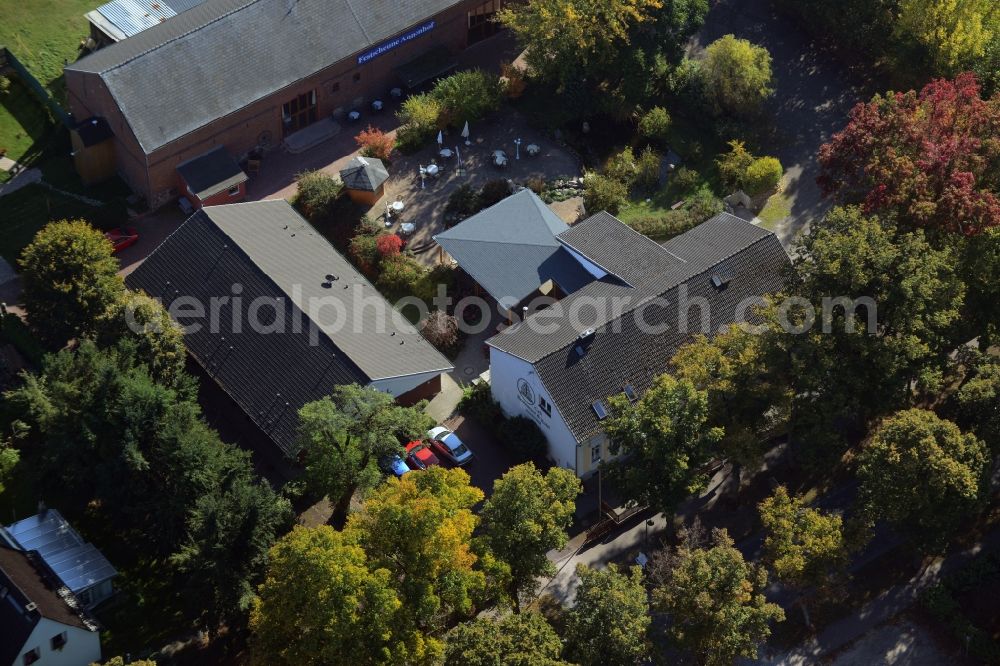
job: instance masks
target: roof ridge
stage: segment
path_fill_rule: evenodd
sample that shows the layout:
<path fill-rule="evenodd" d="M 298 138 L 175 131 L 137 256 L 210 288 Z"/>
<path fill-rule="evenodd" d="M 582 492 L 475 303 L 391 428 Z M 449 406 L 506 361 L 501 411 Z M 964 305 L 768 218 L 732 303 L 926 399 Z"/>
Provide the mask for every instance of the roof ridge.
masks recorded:
<path fill-rule="evenodd" d="M 763 236 L 721 258 L 711 266 L 692 274 L 661 291 L 653 292 L 648 294 L 633 305 L 625 309 L 616 317 L 603 322 L 595 328 L 602 328 L 634 311 L 640 307 L 676 288 L 714 269 L 718 264 L 752 248 L 757 244 L 776 236 L 773 232 L 768 232 Z M 538 363 L 554 354 L 564 350 L 575 342 L 571 340 L 565 344 L 537 358 L 532 364 Z M 527 318 L 529 319 L 538 313 L 533 313 Z M 505 351 L 501 347 L 500 351 Z"/>

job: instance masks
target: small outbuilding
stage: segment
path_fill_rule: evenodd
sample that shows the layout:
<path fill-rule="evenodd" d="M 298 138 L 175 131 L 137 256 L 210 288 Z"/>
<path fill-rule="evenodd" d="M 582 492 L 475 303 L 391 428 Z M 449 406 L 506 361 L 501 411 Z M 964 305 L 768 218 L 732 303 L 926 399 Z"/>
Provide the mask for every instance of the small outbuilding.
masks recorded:
<path fill-rule="evenodd" d="M 235 160 L 223 146 L 218 146 L 208 152 L 179 164 L 177 169 L 182 195 L 187 198 L 196 210 L 204 206 L 219 205 L 242 202 L 246 195 L 246 184 L 248 177 L 241 169 Z"/>
<path fill-rule="evenodd" d="M 117 167 L 115 155 L 114 135 L 107 121 L 100 117 L 89 117 L 70 129 L 72 155 L 76 169 L 84 185 L 91 185 L 106 181 L 115 175 Z"/>
<path fill-rule="evenodd" d="M 339 174 L 349 197 L 356 203 L 371 206 L 384 196 L 384 185 L 390 175 L 382 161 L 378 159 L 358 156 L 351 161 Z"/>

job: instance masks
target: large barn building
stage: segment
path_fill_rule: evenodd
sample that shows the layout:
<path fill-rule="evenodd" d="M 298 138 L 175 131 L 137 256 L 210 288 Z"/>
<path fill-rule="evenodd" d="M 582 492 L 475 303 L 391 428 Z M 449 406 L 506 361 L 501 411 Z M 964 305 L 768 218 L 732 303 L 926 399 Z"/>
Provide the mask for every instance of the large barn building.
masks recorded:
<path fill-rule="evenodd" d="M 207 0 L 96 52 L 64 68 L 70 109 L 78 123 L 102 118 L 110 129 L 116 172 L 154 208 L 185 194 L 187 186 L 176 169 L 222 146 L 237 163 L 260 150 L 273 148 L 301 129 L 367 106 L 375 98 L 386 98 L 392 88 L 415 88 L 454 67 L 453 56 L 469 45 L 493 34 L 498 27 L 490 20 L 504 0 Z"/>

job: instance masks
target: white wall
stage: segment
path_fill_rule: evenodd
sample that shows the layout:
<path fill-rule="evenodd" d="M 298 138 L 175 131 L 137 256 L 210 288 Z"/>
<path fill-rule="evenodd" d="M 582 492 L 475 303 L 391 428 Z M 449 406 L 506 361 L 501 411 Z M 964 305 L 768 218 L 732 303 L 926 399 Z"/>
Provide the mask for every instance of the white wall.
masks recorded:
<path fill-rule="evenodd" d="M 377 380 L 371 382 L 370 386 L 379 390 L 390 393 L 393 397 L 397 397 L 432 379 L 436 376 L 442 374 L 440 370 L 432 372 Z"/>
<path fill-rule="evenodd" d="M 43 617 L 38 623 L 15 660 L 12 666 L 22 666 L 24 653 L 38 646 L 42 658 L 34 664 L 38 666 L 87 666 L 92 663 L 101 661 L 101 651 L 99 633 L 63 624 Z M 52 650 L 51 639 L 65 630 L 68 640 L 61 650 Z"/>
<path fill-rule="evenodd" d="M 521 359 L 490 346 L 490 382 L 493 397 L 499 404 L 507 417 L 524 416 L 538 424 L 548 440 L 550 456 L 559 466 L 574 470 L 579 476 L 577 466 L 577 442 L 565 423 L 556 405 L 540 380 L 532 365 Z M 541 410 L 539 404 L 539 396 L 545 398 L 552 406 L 551 417 Z M 520 381 L 527 387 L 531 397 L 530 401 L 520 393 L 519 386 Z"/>
<path fill-rule="evenodd" d="M 581 265 L 586 270 L 596 279 L 600 279 L 607 275 L 607 272 L 596 264 L 591 261 L 567 244 L 563 243 L 563 246 Z"/>

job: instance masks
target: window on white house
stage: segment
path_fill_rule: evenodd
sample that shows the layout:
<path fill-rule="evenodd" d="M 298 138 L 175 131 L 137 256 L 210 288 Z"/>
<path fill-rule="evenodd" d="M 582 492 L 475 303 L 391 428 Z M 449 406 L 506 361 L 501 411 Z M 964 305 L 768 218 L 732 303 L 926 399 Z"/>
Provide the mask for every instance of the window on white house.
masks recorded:
<path fill-rule="evenodd" d="M 240 193 L 240 187 L 241 186 L 237 185 L 230 188 L 229 187 L 228 194 L 231 198 L 232 197 L 238 196 Z"/>
<path fill-rule="evenodd" d="M 66 644 L 68 640 L 68 634 L 64 631 L 52 637 L 50 642 L 52 650 L 61 650 Z"/>
<path fill-rule="evenodd" d="M 31 650 L 23 654 L 23 665 L 28 666 L 40 660 L 41 656 L 40 647 L 36 647 Z"/>
<path fill-rule="evenodd" d="M 539 407 L 547 416 L 551 416 L 552 408 L 551 404 L 542 396 L 539 396 Z"/>
<path fill-rule="evenodd" d="M 602 458 L 602 454 L 601 445 L 593 445 L 591 449 L 591 462 L 592 464 L 600 462 Z"/>

